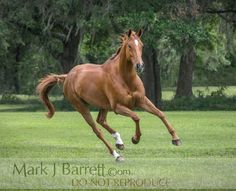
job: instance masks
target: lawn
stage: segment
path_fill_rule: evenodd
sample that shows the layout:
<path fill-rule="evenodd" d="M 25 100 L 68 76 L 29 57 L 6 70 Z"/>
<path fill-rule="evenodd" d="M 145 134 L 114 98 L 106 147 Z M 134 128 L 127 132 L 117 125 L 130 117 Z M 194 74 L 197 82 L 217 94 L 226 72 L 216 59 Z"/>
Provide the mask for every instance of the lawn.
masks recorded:
<path fill-rule="evenodd" d="M 142 112 L 137 112 L 141 119 L 142 138 L 138 145 L 131 144 L 131 137 L 134 132 L 134 123 L 128 118 L 109 113 L 108 118 L 109 124 L 121 133 L 125 146 L 125 150 L 120 152 L 125 158 L 125 162 L 118 164 L 110 155 L 102 142 L 98 140 L 94 133 L 77 112 L 56 112 L 55 116 L 50 120 L 45 117 L 43 112 L 6 112 L 0 113 L 0 155 L 1 159 L 0 170 L 0 188 L 92 188 L 162 188 L 160 189 L 176 188 L 197 189 L 195 188 L 213 189 L 211 188 L 223 189 L 236 188 L 236 116 L 236 112 L 214 112 L 166 112 L 166 116 L 175 127 L 184 144 L 179 147 L 171 146 L 171 140 L 167 131 L 159 119 L 149 114 Z M 26 177 L 21 174 L 13 174 L 13 165 L 18 164 L 19 169 L 23 162 L 27 165 L 36 166 L 42 163 L 48 166 L 49 171 L 48 174 L 53 175 L 53 164 L 57 164 L 59 170 L 57 176 L 53 177 L 48 175 L 36 174 L 32 175 L 32 173 Z M 103 177 L 82 171 L 78 174 L 72 174 L 73 168 L 69 174 L 62 174 L 62 167 L 65 162 L 68 165 L 80 167 L 84 165 L 94 168 L 99 164 L 105 165 L 105 172 L 113 168 L 113 175 L 107 174 Z M 102 129 L 107 140 L 114 144 L 114 140 L 106 131 Z M 93 112 L 94 119 L 98 113 Z M 91 184 L 82 181 L 90 181 Z"/>

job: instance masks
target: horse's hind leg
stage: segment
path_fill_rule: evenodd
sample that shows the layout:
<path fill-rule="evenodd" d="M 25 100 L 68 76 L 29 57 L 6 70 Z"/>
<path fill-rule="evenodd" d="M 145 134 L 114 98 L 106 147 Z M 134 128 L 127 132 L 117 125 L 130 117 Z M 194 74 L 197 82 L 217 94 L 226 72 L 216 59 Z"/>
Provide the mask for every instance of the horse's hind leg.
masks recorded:
<path fill-rule="evenodd" d="M 70 95 L 70 97 L 67 96 L 68 99 L 78 112 L 80 112 L 83 117 L 88 124 L 92 127 L 92 129 L 99 139 L 103 141 L 103 142 L 107 147 L 110 153 L 115 157 L 117 161 L 121 161 L 124 160 L 112 147 L 104 138 L 104 137 L 100 129 L 97 128 L 95 123 L 88 108 L 84 102 L 78 97 L 74 95 Z"/>
<path fill-rule="evenodd" d="M 158 108 L 157 109 L 154 105 L 146 96 L 143 101 L 139 104 L 139 107 L 150 113 L 151 113 L 159 117 L 165 125 L 172 137 L 172 142 L 173 144 L 179 146 L 177 145 L 181 145 L 181 142 L 175 130 L 172 126 L 167 120 L 165 116 L 162 111 L 161 112 Z"/>
<path fill-rule="evenodd" d="M 112 150 L 112 146 L 104 139 L 104 136 L 100 129 L 97 128 L 95 123 L 88 109 L 86 110 L 88 111 L 81 112 L 82 115 L 86 121 L 92 128 L 92 129 L 99 139 L 103 141 L 103 142 L 107 147 L 110 153 L 115 157 L 117 161 L 120 161 L 124 159 L 113 149 Z"/>
<path fill-rule="evenodd" d="M 116 131 L 110 127 L 107 123 L 106 119 L 107 117 L 107 112 L 109 111 L 102 109 L 100 109 L 96 120 L 97 122 L 98 123 L 103 127 L 111 134 L 115 133 Z"/>
<path fill-rule="evenodd" d="M 97 117 L 97 120 L 96 121 L 110 133 L 116 141 L 116 147 L 121 150 L 125 149 L 124 148 L 124 145 L 122 140 L 120 134 L 113 129 L 109 126 L 106 120 L 107 116 L 107 112 L 109 111 L 102 109 L 101 110 L 100 108 L 99 113 Z"/>

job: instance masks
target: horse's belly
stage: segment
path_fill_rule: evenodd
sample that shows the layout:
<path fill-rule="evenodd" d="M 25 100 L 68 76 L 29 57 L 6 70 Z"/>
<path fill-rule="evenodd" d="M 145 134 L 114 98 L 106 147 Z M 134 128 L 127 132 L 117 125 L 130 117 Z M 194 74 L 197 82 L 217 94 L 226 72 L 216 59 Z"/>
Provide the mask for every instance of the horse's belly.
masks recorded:
<path fill-rule="evenodd" d="M 98 108 L 109 109 L 111 109 L 109 101 L 103 91 L 102 91 L 98 89 L 93 87 L 93 84 L 92 86 L 86 87 L 81 87 L 82 91 L 80 91 L 79 95 L 84 101 L 90 105 L 94 106 Z"/>

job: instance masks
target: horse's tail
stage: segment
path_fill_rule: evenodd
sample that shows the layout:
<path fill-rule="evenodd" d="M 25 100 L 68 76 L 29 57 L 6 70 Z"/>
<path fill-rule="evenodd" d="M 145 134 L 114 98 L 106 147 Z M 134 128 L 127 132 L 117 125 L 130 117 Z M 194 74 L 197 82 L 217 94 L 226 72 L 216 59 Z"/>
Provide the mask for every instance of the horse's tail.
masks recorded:
<path fill-rule="evenodd" d="M 49 92 L 55 84 L 59 83 L 63 83 L 65 79 L 67 76 L 66 74 L 58 75 L 54 74 L 50 74 L 40 80 L 40 81 L 36 88 L 40 98 L 42 102 L 48 111 L 49 112 L 45 115 L 49 118 L 51 118 L 54 114 L 55 110 L 54 107 L 50 101 L 48 97 L 48 94 Z"/>

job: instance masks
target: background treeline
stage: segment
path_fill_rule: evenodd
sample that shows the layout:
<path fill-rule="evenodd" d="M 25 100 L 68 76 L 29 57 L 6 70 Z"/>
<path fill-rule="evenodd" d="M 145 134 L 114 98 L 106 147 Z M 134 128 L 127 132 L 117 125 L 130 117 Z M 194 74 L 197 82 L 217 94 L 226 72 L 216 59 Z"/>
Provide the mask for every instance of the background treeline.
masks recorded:
<path fill-rule="evenodd" d="M 47 73 L 66 73 L 77 64 L 89 62 L 101 64 L 115 52 L 119 45 L 119 35 L 130 28 L 136 30 L 141 28 L 145 31 L 142 38 L 144 44 L 143 57 L 145 64 L 145 71 L 141 76 L 145 85 L 147 96 L 157 105 L 161 106 L 162 88 L 176 87 L 174 98 L 184 97 L 192 100 L 193 93 L 192 86 L 218 86 L 222 87 L 236 85 L 236 40 L 235 36 L 236 14 L 236 0 L 214 0 L 210 1 L 200 0 L 147 0 L 143 1 L 131 0 L 27 0 L 0 0 L 0 94 L 6 97 L 12 94 L 35 94 L 35 87 L 39 79 Z M 221 88 L 210 96 L 223 96 Z M 198 99 L 204 98 L 200 91 Z M 190 104 L 186 100 L 182 103 Z"/>

